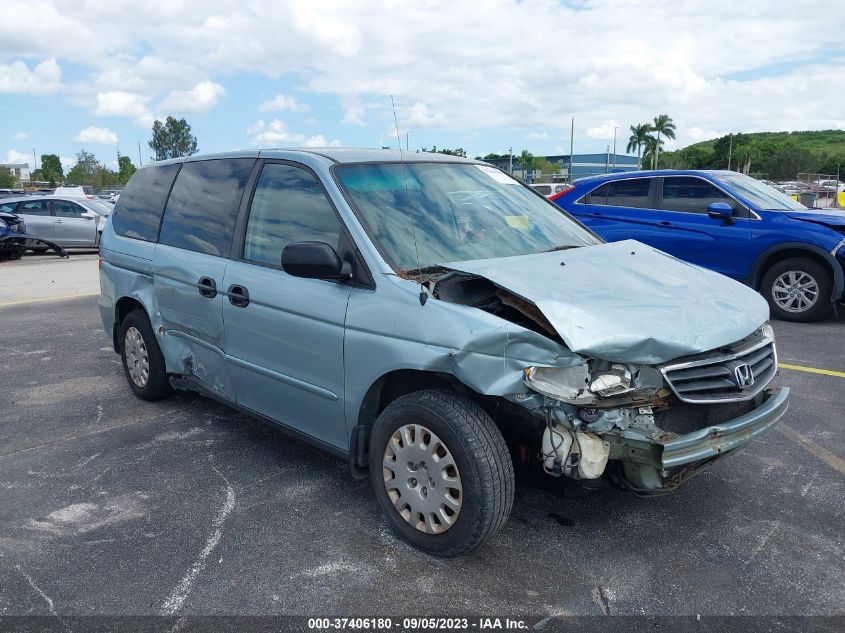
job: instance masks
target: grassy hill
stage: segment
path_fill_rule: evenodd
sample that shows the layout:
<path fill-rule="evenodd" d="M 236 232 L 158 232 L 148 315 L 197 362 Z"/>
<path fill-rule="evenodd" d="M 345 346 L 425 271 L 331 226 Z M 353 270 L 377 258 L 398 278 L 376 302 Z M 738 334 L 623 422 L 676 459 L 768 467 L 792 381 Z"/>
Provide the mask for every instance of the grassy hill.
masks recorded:
<path fill-rule="evenodd" d="M 794 179 L 799 172 L 835 174 L 839 164 L 841 173 L 845 173 L 845 130 L 823 130 L 816 131 L 741 133 L 697 143 L 678 150 L 660 154 L 660 168 L 723 169 L 727 167 L 730 152 L 731 168 L 740 171 L 778 180 Z"/>
<path fill-rule="evenodd" d="M 748 139 L 758 141 L 794 141 L 797 148 L 806 150 L 818 156 L 826 154 L 845 154 L 845 130 L 822 130 L 820 131 L 767 132 L 742 134 L 741 136 Z M 688 147 L 698 147 L 708 151 L 713 151 L 718 138 L 694 144 Z"/>

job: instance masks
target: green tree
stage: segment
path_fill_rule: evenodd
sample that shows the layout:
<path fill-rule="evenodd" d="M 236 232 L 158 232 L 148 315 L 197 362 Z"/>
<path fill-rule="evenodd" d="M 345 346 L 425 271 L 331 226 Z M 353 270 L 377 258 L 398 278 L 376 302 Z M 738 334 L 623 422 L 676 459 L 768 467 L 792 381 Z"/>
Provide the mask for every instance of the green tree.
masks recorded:
<path fill-rule="evenodd" d="M 522 170 L 522 175 L 523 179 L 527 179 L 527 173 L 529 169 L 533 169 L 535 162 L 535 157 L 527 150 L 522 150 L 520 154 L 517 158 L 517 163 L 521 166 Z"/>
<path fill-rule="evenodd" d="M 14 174 L 10 168 L 4 168 L 0 167 L 0 188 L 8 189 L 13 187 L 15 183 L 15 178 Z"/>
<path fill-rule="evenodd" d="M 539 171 L 543 175 L 550 175 L 560 173 L 561 169 L 559 164 L 553 163 L 542 157 L 535 157 L 533 167 L 535 171 Z"/>
<path fill-rule="evenodd" d="M 136 168 L 129 157 L 125 155 L 120 155 L 118 159 L 119 170 L 118 175 L 118 180 L 119 184 L 125 185 L 131 176 L 136 170 Z"/>
<path fill-rule="evenodd" d="M 675 134 L 676 128 L 674 122 L 668 114 L 662 114 L 655 117 L 652 125 L 653 131 L 657 133 L 656 137 L 657 141 L 654 146 L 653 164 L 653 168 L 657 168 L 661 144 L 661 135 L 668 139 L 675 139 Z"/>
<path fill-rule="evenodd" d="M 445 148 L 439 149 L 433 145 L 431 149 L 423 147 L 422 150 L 423 152 L 436 153 L 455 156 L 462 157 L 466 157 L 466 153 L 463 148 L 449 149 Z"/>
<path fill-rule="evenodd" d="M 193 155 L 197 152 L 197 138 L 191 134 L 191 127 L 184 118 L 178 119 L 168 115 L 165 124 L 158 120 L 154 122 L 152 129 L 152 140 L 148 143 L 150 148 L 154 151 L 156 161 Z"/>
<path fill-rule="evenodd" d="M 61 183 L 64 177 L 64 173 L 60 158 L 55 154 L 47 154 L 45 155 L 41 155 L 41 169 L 43 179 L 49 182 L 51 187 L 55 187 L 57 183 Z"/>
<path fill-rule="evenodd" d="M 646 145 L 652 129 L 651 123 L 643 123 L 630 126 L 631 135 L 626 148 L 626 152 L 630 153 L 636 150 L 637 154 L 637 164 L 638 168 L 642 168 L 641 159 L 641 151 Z"/>
<path fill-rule="evenodd" d="M 645 149 L 642 160 L 643 164 L 648 164 L 653 169 L 657 169 L 657 162 L 658 146 L 662 147 L 664 144 L 663 140 L 651 135 L 649 135 L 646 140 L 644 147 Z"/>
<path fill-rule="evenodd" d="M 73 185 L 94 185 L 99 165 L 94 154 L 83 149 L 77 154 L 77 161 L 67 174 L 67 178 Z"/>

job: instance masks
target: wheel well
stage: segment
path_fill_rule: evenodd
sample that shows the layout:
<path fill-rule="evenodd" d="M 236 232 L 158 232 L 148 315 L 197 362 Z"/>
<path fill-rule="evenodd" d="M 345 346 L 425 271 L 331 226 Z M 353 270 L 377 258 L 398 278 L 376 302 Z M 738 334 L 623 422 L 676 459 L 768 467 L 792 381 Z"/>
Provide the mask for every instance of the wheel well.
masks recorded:
<path fill-rule="evenodd" d="M 137 309 L 144 310 L 143 305 L 136 299 L 129 297 L 123 297 L 116 303 L 115 310 L 115 319 L 113 329 L 113 346 L 115 352 L 120 352 L 119 348 L 118 333 L 123 319 L 131 312 Z"/>
<path fill-rule="evenodd" d="M 454 377 L 444 374 L 419 370 L 396 370 L 381 377 L 371 386 L 365 395 L 359 412 L 358 423 L 364 426 L 367 438 L 376 419 L 389 404 L 398 398 L 409 393 L 426 389 L 442 389 L 455 390 L 456 384 L 462 386 Z"/>
<path fill-rule="evenodd" d="M 812 260 L 820 264 L 831 271 L 832 276 L 834 274 L 830 262 L 820 255 L 809 250 L 797 248 L 791 248 L 777 251 L 769 255 L 762 263 L 759 267 L 754 283 L 754 289 L 760 291 L 763 278 L 771 267 L 777 263 L 786 259 L 798 257 Z"/>

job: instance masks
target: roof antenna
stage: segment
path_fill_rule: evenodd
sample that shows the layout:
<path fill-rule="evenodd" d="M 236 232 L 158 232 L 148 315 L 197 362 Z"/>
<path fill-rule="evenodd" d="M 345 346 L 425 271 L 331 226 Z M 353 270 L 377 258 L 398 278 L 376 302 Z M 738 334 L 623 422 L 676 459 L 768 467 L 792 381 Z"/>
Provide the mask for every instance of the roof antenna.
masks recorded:
<path fill-rule="evenodd" d="M 396 115 L 395 104 L 393 95 L 390 95 L 393 112 L 395 129 L 400 156 L 400 162 L 402 166 L 403 176 L 403 181 L 408 207 L 408 211 L 411 227 L 417 263 L 418 273 L 418 279 L 420 287 L 419 298 L 420 304 L 425 305 L 428 296 L 423 285 L 419 252 L 415 232 L 415 228 L 407 180 L 407 176 L 403 153 L 401 147 L 401 139 L 398 126 L 398 120 Z"/>

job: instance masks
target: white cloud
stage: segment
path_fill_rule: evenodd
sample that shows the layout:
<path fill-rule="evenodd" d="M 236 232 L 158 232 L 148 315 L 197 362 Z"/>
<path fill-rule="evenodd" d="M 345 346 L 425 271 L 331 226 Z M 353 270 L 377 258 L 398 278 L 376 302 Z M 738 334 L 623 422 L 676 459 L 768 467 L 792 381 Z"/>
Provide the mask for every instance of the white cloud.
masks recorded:
<path fill-rule="evenodd" d="M 82 129 L 74 138 L 76 143 L 88 144 L 116 145 L 119 139 L 117 134 L 108 129 L 93 126 Z"/>
<path fill-rule="evenodd" d="M 324 135 L 320 134 L 309 136 L 305 134 L 290 132 L 282 120 L 276 119 L 267 124 L 264 120 L 259 120 L 247 129 L 246 133 L 252 137 L 253 144 L 261 146 L 278 145 L 310 147 L 340 147 L 340 142 L 336 139 L 329 141 Z"/>
<path fill-rule="evenodd" d="M 170 92 L 158 106 L 159 110 L 172 114 L 178 114 L 205 113 L 211 110 L 225 93 L 224 86 L 208 80 L 198 83 L 189 90 Z"/>
<path fill-rule="evenodd" d="M 29 135 L 25 132 L 20 131 L 12 135 L 12 138 L 18 140 L 27 140 Z"/>
<path fill-rule="evenodd" d="M 58 90 L 61 86 L 61 69 L 55 59 L 49 59 L 36 65 L 31 69 L 22 61 L 16 61 L 10 64 L 0 64 L 0 93 L 50 94 Z"/>
<path fill-rule="evenodd" d="M 298 112 L 305 112 L 311 110 L 308 105 L 300 102 L 295 96 L 289 96 L 279 93 L 271 100 L 262 102 L 258 107 L 258 111 L 263 112 L 268 112 L 288 110 Z"/>
<path fill-rule="evenodd" d="M 29 158 L 33 158 L 31 154 L 21 153 L 15 149 L 11 149 L 7 151 L 4 162 L 2 163 L 9 164 L 17 164 L 28 163 Z"/>
<path fill-rule="evenodd" d="M 668 112 L 679 126 L 676 146 L 722 131 L 845 128 L 841 90 L 835 79 L 845 74 L 840 31 L 829 25 L 845 23 L 845 3 L 834 2 L 815 12 L 795 0 L 712 0 L 706 4 L 692 0 L 598 0 L 567 2 L 548 0 L 438 0 L 398 5 L 394 2 L 262 3 L 260 12 L 241 0 L 147 0 L 143 3 L 42 0 L 5 0 L 0 28 L 4 65 L 0 65 L 0 92 L 68 92 L 75 101 L 103 116 L 122 116 L 147 127 L 154 113 L 207 113 L 223 95 L 218 77 L 242 77 L 276 87 L 293 81 L 297 92 L 321 113 L 315 100 L 323 94 L 340 103 L 342 124 L 392 126 L 389 95 L 395 95 L 400 128 L 443 134 L 442 142 L 433 133 L 428 144 L 447 142 L 478 130 L 485 136 L 473 145 L 484 151 L 484 138 L 494 136 L 501 146 L 503 130 L 513 130 L 513 140 L 544 131 L 548 138 L 529 139 L 541 147 L 568 146 L 570 116 L 576 115 L 576 152 L 606 146 L 608 121 L 622 122 L 618 135 L 627 137 L 627 126 Z M 63 81 L 58 63 L 74 63 L 74 82 Z M 558 50 L 565 41 L 565 56 L 527 54 L 525 50 Z M 90 19 L 90 6 L 97 5 L 97 20 Z M 596 46 L 596 32 L 601 34 L 606 46 Z"/>
<path fill-rule="evenodd" d="M 140 94 L 123 91 L 112 91 L 96 94 L 97 105 L 94 113 L 99 116 L 112 116 L 130 118 L 138 125 L 146 127 L 151 125 L 153 118 L 148 109 L 147 105 L 151 98 Z"/>
<path fill-rule="evenodd" d="M 534 132 L 529 132 L 526 136 L 527 139 L 532 140 L 544 140 L 548 138 L 548 132 L 540 132 L 532 131 Z"/>

